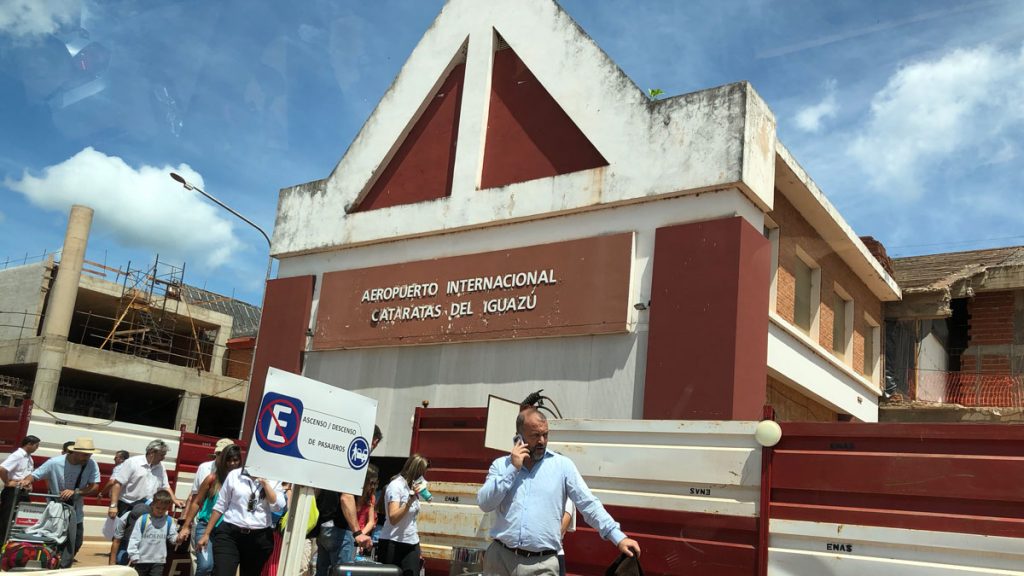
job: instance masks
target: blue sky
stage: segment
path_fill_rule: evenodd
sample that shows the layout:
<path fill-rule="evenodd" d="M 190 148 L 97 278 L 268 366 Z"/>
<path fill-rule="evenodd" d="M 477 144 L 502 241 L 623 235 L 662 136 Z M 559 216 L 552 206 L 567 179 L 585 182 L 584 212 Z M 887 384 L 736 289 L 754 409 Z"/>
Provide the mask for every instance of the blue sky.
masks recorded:
<path fill-rule="evenodd" d="M 261 235 L 166 177 L 169 170 L 178 171 L 271 232 L 279 188 L 327 177 L 441 7 L 440 0 L 309 0 L 297 3 L 226 0 L 0 0 L 0 263 L 60 248 L 69 205 L 82 202 L 97 209 L 88 257 L 114 266 L 160 259 L 187 263 L 185 281 L 256 303 L 260 298 L 267 251 Z M 954 1 L 654 0 L 567 0 L 561 4 L 638 85 L 674 95 L 748 79 L 777 115 L 779 136 L 858 233 L 879 238 L 895 256 L 1024 244 L 1024 162 L 1024 2 L 1005 0 Z"/>

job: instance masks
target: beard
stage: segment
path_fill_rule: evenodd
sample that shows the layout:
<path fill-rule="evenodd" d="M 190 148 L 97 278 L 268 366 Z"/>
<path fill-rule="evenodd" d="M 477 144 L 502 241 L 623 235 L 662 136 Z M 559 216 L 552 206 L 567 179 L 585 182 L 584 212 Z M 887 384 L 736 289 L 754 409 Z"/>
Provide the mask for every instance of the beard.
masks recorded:
<path fill-rule="evenodd" d="M 530 456 L 532 460 L 537 461 L 541 460 L 544 456 L 547 448 L 542 446 L 538 445 L 533 447 L 530 451 Z"/>

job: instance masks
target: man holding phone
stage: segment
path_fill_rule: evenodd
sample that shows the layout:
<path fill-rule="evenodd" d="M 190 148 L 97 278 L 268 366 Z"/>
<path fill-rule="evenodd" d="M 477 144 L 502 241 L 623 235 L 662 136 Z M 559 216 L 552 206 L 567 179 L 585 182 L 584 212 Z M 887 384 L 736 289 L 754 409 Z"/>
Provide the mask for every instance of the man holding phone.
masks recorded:
<path fill-rule="evenodd" d="M 511 453 L 494 461 L 478 494 L 479 508 L 485 512 L 497 511 L 497 519 L 491 531 L 494 540 L 485 555 L 484 572 L 487 576 L 558 576 L 559 567 L 556 555 L 561 543 L 561 524 L 566 498 L 572 501 L 586 522 L 597 529 L 602 538 L 615 544 L 619 551 L 629 556 L 640 555 L 639 543 L 626 536 L 589 489 L 570 459 L 546 450 L 548 439 L 548 426 L 546 416 L 535 408 L 528 408 L 519 413 L 516 424 L 517 433 Z"/>

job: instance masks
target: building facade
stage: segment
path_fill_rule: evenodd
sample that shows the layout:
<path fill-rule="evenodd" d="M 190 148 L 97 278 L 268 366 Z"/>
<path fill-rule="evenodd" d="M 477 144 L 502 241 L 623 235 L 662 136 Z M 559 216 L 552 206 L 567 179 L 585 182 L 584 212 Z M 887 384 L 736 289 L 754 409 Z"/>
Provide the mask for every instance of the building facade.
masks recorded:
<path fill-rule="evenodd" d="M 750 85 L 740 83 L 653 101 L 627 77 L 557 4 L 548 0 L 479 2 L 451 0 L 440 13 L 329 178 L 282 189 L 272 244 L 280 272 L 268 287 L 249 402 L 258 405 L 268 365 L 289 370 L 378 399 L 378 420 L 388 438 L 384 456 L 408 454 L 410 419 L 416 406 L 481 406 L 490 394 L 518 401 L 538 389 L 556 401 L 566 418 L 759 419 L 767 401 L 786 419 L 875 421 L 880 393 L 882 302 L 899 299 L 900 290 L 775 135 L 775 117 Z"/>
<path fill-rule="evenodd" d="M 886 413 L 895 419 L 982 420 L 1020 420 L 1024 401 L 1024 254 L 1024 247 L 1000 248 L 899 258 L 893 260 L 895 277 L 904 291 L 904 301 L 886 306 L 887 339 L 891 343 L 887 355 L 887 374 L 894 401 Z"/>
<path fill-rule="evenodd" d="M 77 206 L 72 209 L 68 232 L 60 257 L 0 270 L 0 374 L 40 409 L 172 429 L 205 430 L 209 433 L 235 436 L 241 422 L 251 354 L 251 339 L 259 319 L 260 309 L 183 283 L 183 269 L 158 262 L 144 268 L 113 268 L 84 258 L 92 210 Z"/>

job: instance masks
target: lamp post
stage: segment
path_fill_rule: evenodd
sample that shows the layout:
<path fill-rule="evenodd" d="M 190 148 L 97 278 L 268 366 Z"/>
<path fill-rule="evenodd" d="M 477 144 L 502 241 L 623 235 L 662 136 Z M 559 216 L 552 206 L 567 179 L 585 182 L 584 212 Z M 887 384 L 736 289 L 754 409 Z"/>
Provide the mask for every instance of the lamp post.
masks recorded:
<path fill-rule="evenodd" d="M 196 191 L 211 201 L 232 214 L 258 231 L 266 241 L 268 246 L 268 252 L 272 247 L 271 240 L 267 233 L 259 226 L 212 195 L 185 180 L 182 176 L 174 172 L 168 173 L 172 179 L 179 183 L 187 190 Z M 260 304 L 261 312 L 257 322 L 256 333 L 258 345 L 258 335 L 261 322 L 267 282 L 268 283 L 272 274 L 273 256 L 268 254 L 268 264 L 265 278 L 264 289 Z M 246 420 L 246 413 L 248 409 L 248 395 L 251 384 L 252 376 L 256 354 L 256 345 L 254 345 L 253 352 L 247 383 L 246 400 L 243 404 L 243 427 Z"/>

